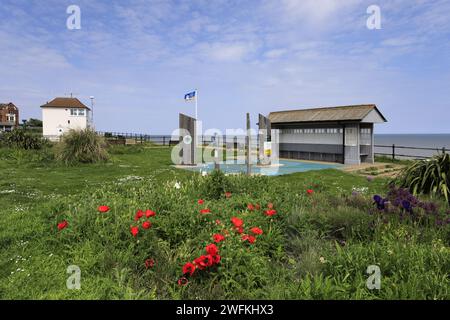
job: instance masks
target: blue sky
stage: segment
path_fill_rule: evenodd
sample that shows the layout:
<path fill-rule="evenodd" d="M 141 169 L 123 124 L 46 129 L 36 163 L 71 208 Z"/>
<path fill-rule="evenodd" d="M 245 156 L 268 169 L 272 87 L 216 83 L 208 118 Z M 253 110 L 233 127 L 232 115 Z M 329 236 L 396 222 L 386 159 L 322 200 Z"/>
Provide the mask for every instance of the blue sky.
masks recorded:
<path fill-rule="evenodd" d="M 335 0 L 257 0 L 127 1 L 1 0 L 0 13 L 0 102 L 14 102 L 21 109 L 21 118 L 41 117 L 39 106 L 55 97 L 73 93 L 87 105 L 92 94 L 96 100 L 95 116 L 97 130 L 161 134 L 169 134 L 178 126 L 178 112 L 193 114 L 194 105 L 183 101 L 184 94 L 195 88 L 199 88 L 199 117 L 204 123 L 204 128 L 239 128 L 245 126 L 245 113 L 250 112 L 255 123 L 259 112 L 267 115 L 271 111 L 309 107 L 375 103 L 390 121 L 377 127 L 377 133 L 450 133 L 450 1 L 400 0 L 381 1 Z M 367 7 L 374 4 L 381 8 L 382 19 L 381 30 L 370 30 L 366 27 Z M 81 30 L 68 30 L 66 9 L 71 3 L 81 7 Z"/>

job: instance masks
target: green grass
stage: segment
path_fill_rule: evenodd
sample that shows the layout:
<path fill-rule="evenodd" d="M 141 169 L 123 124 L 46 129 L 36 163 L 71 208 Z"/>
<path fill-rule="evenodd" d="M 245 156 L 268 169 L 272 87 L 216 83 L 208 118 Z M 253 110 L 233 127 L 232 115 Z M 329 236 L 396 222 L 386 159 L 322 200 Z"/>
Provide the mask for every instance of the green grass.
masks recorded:
<path fill-rule="evenodd" d="M 402 299 L 449 299 L 450 241 L 449 226 L 421 225 L 389 216 L 388 221 L 375 214 L 368 214 L 373 207 L 371 198 L 373 194 L 385 194 L 387 180 L 378 177 L 370 183 L 366 178 L 332 169 L 274 177 L 257 177 L 235 176 L 213 180 L 188 171 L 172 168 L 169 148 L 135 146 L 110 148 L 111 160 L 105 164 L 88 164 L 68 167 L 25 153 L 11 157 L 11 150 L 0 150 L 0 294 L 1 299 Z M 230 236 L 219 245 L 221 263 L 208 272 L 201 272 L 191 278 L 188 286 L 180 287 L 177 283 L 183 264 L 202 254 L 213 233 L 223 232 L 225 228 Z M 230 219 L 235 215 L 245 221 L 245 232 L 255 225 L 265 231 L 253 245 L 243 243 L 231 228 Z M 134 214 L 138 208 L 156 210 L 152 229 L 141 230 L 136 240 L 129 232 L 130 225 L 135 225 Z M 373 264 L 381 266 L 381 290 L 368 290 L 366 268 Z M 81 270 L 81 290 L 67 290 L 68 265 L 78 265 Z M 251 211 L 247 209 L 248 202 L 265 208 L 271 202 L 278 213 L 269 219 L 261 210 Z M 231 198 L 221 197 L 217 200 L 211 190 L 222 190 L 216 186 L 223 183 L 232 194 Z M 59 232 L 55 225 L 63 219 L 69 221 L 69 227 Z M 145 269 L 144 260 L 152 257 L 156 262 L 155 268 Z M 98 205 L 109 205 L 112 211 L 101 214 L 97 212 Z M 199 214 L 199 209 L 209 207 L 212 213 L 204 216 Z M 306 189 L 314 189 L 314 195 L 306 195 Z M 206 200 L 204 205 L 196 204 L 199 198 Z M 442 202 L 441 210 L 449 210 Z M 355 189 L 360 195 L 351 196 Z M 221 225 L 214 223 L 219 218 Z"/>

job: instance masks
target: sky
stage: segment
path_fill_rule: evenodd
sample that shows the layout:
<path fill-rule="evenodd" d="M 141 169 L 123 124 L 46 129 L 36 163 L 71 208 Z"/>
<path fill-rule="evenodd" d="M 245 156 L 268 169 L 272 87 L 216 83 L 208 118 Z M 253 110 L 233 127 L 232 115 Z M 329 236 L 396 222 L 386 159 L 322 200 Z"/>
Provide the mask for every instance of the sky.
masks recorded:
<path fill-rule="evenodd" d="M 179 112 L 194 115 L 194 104 L 183 101 L 184 95 L 197 87 L 199 116 L 204 128 L 232 129 L 245 127 L 245 112 L 251 113 L 253 125 L 257 122 L 258 112 L 267 115 L 270 111 L 358 104 L 376 104 L 389 123 L 376 125 L 376 133 L 450 133 L 450 0 L 194 0 L 190 1 L 160 0 L 80 0 L 0 0 L 0 102 L 12 102 L 20 108 L 21 119 L 42 118 L 39 106 L 58 96 L 74 95 L 89 106 L 89 96 L 95 96 L 95 122 L 96 130 L 154 134 L 170 134 L 177 128 Z M 67 7 L 76 4 L 81 12 L 80 29 L 67 29 Z M 370 5 L 379 6 L 381 15 L 381 29 L 369 29 L 366 24 L 371 15 L 367 10 Z"/>

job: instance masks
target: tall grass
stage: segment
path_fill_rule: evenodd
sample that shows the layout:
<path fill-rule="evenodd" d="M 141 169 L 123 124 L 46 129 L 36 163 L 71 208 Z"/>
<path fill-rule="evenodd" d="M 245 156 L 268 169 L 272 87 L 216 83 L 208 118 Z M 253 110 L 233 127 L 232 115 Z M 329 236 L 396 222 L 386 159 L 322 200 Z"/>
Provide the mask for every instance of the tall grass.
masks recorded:
<path fill-rule="evenodd" d="M 105 142 L 102 137 L 98 136 L 95 131 L 88 129 L 82 130 L 71 130 L 67 133 L 63 135 L 62 140 L 56 147 L 56 159 L 67 165 L 72 165 L 78 163 L 93 163 L 107 161 L 109 157 Z"/>
<path fill-rule="evenodd" d="M 417 161 L 412 164 L 403 170 L 399 177 L 395 181 L 402 187 L 407 188 L 415 195 L 422 193 L 425 194 L 436 195 L 444 197 L 447 202 L 450 202 L 450 154 L 446 153 L 441 153 L 443 154 L 437 155 L 430 159 Z"/>

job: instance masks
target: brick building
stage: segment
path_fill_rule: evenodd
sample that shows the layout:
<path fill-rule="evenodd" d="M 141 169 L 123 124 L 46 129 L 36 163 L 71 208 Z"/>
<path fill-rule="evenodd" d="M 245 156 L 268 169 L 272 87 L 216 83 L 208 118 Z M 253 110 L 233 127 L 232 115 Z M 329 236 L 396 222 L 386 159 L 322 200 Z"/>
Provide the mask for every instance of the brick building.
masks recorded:
<path fill-rule="evenodd" d="M 0 131 L 10 131 L 13 129 L 18 127 L 19 123 L 19 109 L 12 103 L 0 103 Z"/>

